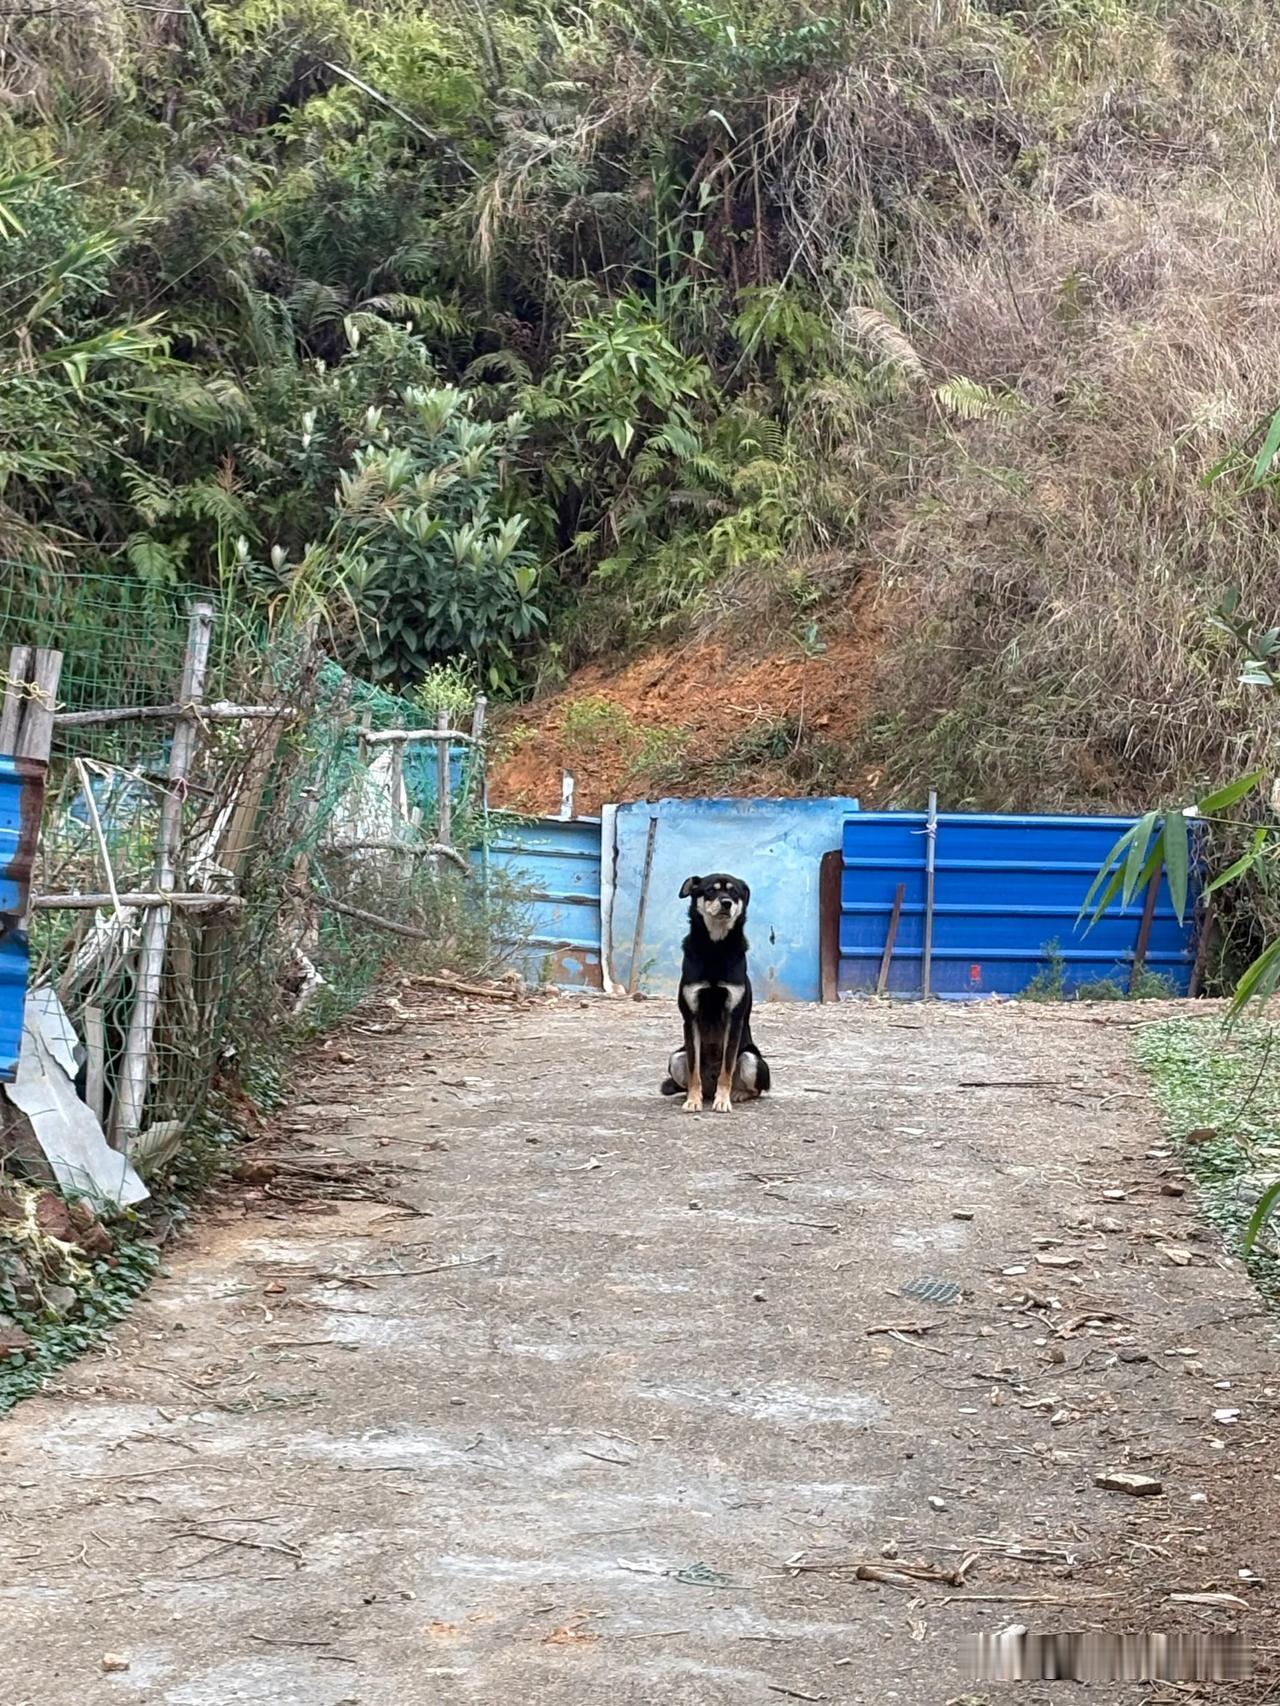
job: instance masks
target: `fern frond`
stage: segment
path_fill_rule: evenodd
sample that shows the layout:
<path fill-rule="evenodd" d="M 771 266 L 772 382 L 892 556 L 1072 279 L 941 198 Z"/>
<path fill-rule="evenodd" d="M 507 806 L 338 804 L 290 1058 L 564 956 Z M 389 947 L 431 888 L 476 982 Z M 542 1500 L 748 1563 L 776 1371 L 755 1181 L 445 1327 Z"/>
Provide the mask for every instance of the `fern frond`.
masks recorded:
<path fill-rule="evenodd" d="M 925 363 L 905 333 L 886 314 L 870 306 L 851 305 L 846 312 L 846 323 L 850 332 L 862 342 L 876 351 L 882 359 L 913 379 L 921 379 L 925 373 Z"/>
<path fill-rule="evenodd" d="M 960 420 L 969 422 L 997 417 L 1006 419 L 1020 411 L 1022 403 L 1014 393 L 997 391 L 963 376 L 954 376 L 934 389 L 934 397 L 942 410 Z"/>
<path fill-rule="evenodd" d="M 517 353 L 509 349 L 500 349 L 477 356 L 465 369 L 463 375 L 464 382 L 469 384 L 507 382 L 529 385 L 533 376 L 530 367 Z"/>

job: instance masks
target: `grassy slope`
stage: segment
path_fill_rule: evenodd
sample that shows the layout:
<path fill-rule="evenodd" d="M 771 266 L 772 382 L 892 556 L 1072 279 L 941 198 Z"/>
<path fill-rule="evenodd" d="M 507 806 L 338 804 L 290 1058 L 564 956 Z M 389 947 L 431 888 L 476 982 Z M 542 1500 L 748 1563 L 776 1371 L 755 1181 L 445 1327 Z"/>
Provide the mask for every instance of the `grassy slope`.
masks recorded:
<path fill-rule="evenodd" d="M 1136 1033 L 1138 1058 L 1149 1075 L 1169 1133 L 1184 1166 L 1195 1181 L 1205 1213 L 1221 1234 L 1229 1251 L 1239 1254 L 1241 1238 L 1261 1191 L 1280 1174 L 1280 1045 L 1274 1025 L 1257 1021 L 1228 1032 L 1215 1018 L 1177 1021 L 1144 1027 Z M 1259 1248 L 1246 1259 L 1252 1276 L 1270 1302 L 1280 1304 L 1280 1276 L 1273 1239 L 1264 1237 Z"/>

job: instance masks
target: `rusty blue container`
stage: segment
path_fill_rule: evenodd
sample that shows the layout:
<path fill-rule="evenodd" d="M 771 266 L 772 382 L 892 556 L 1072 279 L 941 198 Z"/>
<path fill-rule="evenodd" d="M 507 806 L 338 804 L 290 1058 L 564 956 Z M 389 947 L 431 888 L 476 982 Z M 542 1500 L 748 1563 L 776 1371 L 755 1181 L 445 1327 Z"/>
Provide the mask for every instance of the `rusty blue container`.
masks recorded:
<path fill-rule="evenodd" d="M 0 755 L 0 1083 L 14 1081 L 20 1052 L 29 969 L 29 949 L 25 923 L 43 799 L 45 768 L 42 762 Z"/>
<path fill-rule="evenodd" d="M 546 982 L 558 987 L 601 987 L 601 822 L 599 818 L 542 819 L 504 824 L 487 849 L 488 872 L 506 879 L 515 890 L 510 898 L 520 930 L 519 935 L 498 935 L 498 941 L 513 951 L 521 973 L 531 982 Z"/>

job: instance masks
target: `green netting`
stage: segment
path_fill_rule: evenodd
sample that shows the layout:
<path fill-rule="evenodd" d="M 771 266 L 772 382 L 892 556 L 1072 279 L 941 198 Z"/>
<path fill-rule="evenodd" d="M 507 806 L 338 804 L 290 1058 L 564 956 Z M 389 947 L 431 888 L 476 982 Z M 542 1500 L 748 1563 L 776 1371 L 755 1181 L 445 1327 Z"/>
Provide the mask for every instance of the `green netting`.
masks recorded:
<path fill-rule="evenodd" d="M 169 929 L 162 993 L 151 1048 L 145 1125 L 187 1120 L 204 1104 L 210 1087 L 360 1000 L 391 953 L 407 965 L 482 964 L 492 932 L 487 899 L 454 864 L 407 850 L 435 837 L 437 805 L 435 742 L 405 748 L 403 808 L 391 801 L 392 760 L 388 744 L 362 744 L 361 731 L 428 726 L 435 718 L 420 706 L 351 677 L 298 634 L 269 633 L 220 611 L 216 616 L 206 699 L 280 707 L 278 717 L 204 724 L 183 796 L 179 891 L 234 895 L 242 904 L 221 912 L 175 911 Z M 59 707 L 81 710 L 169 704 L 178 699 L 193 594 L 109 577 L 17 570 L 0 585 L 0 668 L 13 644 L 53 646 L 64 654 Z M 43 896 L 154 890 L 158 826 L 167 793 L 171 723 L 132 720 L 103 726 L 61 725 L 55 734 L 34 887 Z M 138 987 L 143 910 L 106 904 L 95 911 L 58 908 L 36 912 L 32 926 L 33 976 L 55 988 L 85 1041 L 104 1121 L 110 1124 Z M 458 750 L 450 767 L 455 846 L 479 842 L 480 754 Z M 408 926 L 419 935 L 403 940 L 351 917 L 350 907 Z"/>
<path fill-rule="evenodd" d="M 96 574 L 56 571 L 0 561 L 0 646 L 5 654 L 14 643 L 59 649 L 64 655 L 59 697 L 61 708 L 72 711 L 162 703 L 173 698 L 180 682 L 191 606 L 197 590 Z M 247 644 L 254 643 L 253 628 L 218 612 L 210 658 L 209 696 L 222 698 Z"/>

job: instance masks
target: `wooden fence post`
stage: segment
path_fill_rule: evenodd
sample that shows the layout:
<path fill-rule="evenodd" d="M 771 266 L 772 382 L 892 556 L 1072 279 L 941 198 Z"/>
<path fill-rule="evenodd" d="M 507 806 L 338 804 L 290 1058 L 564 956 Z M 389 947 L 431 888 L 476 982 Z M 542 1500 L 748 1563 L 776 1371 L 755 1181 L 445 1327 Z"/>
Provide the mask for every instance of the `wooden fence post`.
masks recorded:
<path fill-rule="evenodd" d="M 46 764 L 50 756 L 54 726 L 56 699 L 63 659 L 62 652 L 16 645 L 11 649 L 2 707 L 0 711 L 0 753 L 14 757 L 34 759 Z"/>
<path fill-rule="evenodd" d="M 203 698 L 213 629 L 214 609 L 208 600 L 197 600 L 192 607 L 178 702 L 182 709 L 176 722 L 171 747 L 167 787 L 162 804 L 156 849 L 155 888 L 161 894 L 174 893 L 181 845 L 186 783 L 199 736 L 194 710 Z M 139 960 L 138 985 L 117 1087 L 112 1125 L 113 1146 L 127 1155 L 140 1130 L 150 1075 L 150 1054 L 160 999 L 172 906 L 166 904 L 147 909 Z"/>

